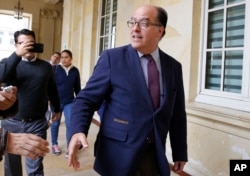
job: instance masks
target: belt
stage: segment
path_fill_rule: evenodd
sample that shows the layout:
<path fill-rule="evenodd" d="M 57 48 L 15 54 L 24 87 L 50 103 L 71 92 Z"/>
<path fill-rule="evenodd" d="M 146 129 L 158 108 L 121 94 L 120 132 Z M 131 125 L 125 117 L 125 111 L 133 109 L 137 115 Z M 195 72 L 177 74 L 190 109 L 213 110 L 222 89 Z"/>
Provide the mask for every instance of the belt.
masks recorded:
<path fill-rule="evenodd" d="M 40 119 L 33 119 L 29 118 L 25 119 L 27 118 L 18 119 L 14 118 L 14 120 L 24 122 L 32 122 L 38 120 Z"/>

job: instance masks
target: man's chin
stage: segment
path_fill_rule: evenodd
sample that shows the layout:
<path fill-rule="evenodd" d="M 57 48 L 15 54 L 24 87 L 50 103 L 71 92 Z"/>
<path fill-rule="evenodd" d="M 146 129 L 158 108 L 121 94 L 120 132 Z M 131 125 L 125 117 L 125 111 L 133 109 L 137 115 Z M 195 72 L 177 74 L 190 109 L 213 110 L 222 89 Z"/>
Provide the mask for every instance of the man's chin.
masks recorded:
<path fill-rule="evenodd" d="M 135 49 L 139 49 L 140 48 L 140 44 L 135 42 L 131 42 L 131 46 Z"/>
<path fill-rule="evenodd" d="M 28 59 L 33 59 L 35 57 L 35 53 L 27 53 L 24 57 Z"/>

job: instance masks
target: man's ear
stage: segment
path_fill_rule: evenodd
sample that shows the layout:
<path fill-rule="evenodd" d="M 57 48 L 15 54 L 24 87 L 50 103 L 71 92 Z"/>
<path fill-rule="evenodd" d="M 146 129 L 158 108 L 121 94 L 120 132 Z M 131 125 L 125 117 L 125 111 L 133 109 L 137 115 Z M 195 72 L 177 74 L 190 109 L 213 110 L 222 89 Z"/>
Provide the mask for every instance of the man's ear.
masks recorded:
<path fill-rule="evenodd" d="M 159 28 L 158 26 L 158 30 L 161 37 L 162 36 L 164 32 L 165 28 L 164 30 L 164 27 L 160 26 Z"/>

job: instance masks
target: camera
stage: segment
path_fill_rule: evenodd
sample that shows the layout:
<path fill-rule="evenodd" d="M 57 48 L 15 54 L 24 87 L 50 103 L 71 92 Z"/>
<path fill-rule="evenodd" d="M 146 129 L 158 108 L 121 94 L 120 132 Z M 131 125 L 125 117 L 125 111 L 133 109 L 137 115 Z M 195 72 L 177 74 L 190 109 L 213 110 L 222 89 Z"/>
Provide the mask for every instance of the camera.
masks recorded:
<path fill-rule="evenodd" d="M 44 45 L 45 44 L 39 43 L 34 43 L 33 48 L 30 50 L 28 51 L 38 53 L 43 53 Z"/>

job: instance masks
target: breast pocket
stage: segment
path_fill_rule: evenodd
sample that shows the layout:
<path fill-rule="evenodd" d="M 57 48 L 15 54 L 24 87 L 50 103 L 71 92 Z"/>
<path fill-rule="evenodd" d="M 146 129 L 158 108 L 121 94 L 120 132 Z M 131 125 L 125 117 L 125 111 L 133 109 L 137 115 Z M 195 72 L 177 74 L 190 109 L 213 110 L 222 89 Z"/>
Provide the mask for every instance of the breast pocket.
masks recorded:
<path fill-rule="evenodd" d="M 123 131 L 120 131 L 116 129 L 109 128 L 105 128 L 104 130 L 103 128 L 101 132 L 102 136 L 115 140 L 123 142 L 127 140 L 127 136 L 128 136 L 127 132 Z"/>

